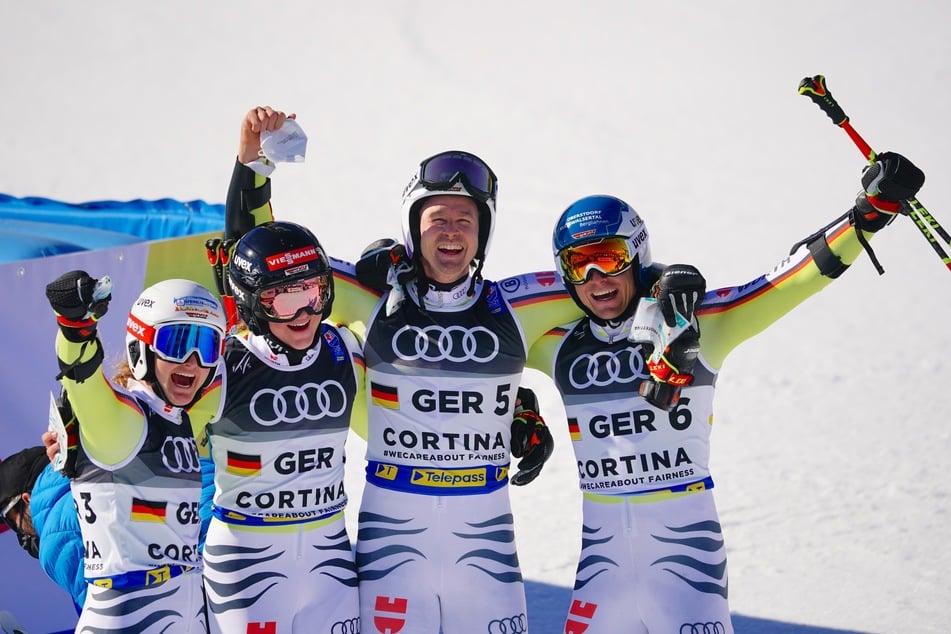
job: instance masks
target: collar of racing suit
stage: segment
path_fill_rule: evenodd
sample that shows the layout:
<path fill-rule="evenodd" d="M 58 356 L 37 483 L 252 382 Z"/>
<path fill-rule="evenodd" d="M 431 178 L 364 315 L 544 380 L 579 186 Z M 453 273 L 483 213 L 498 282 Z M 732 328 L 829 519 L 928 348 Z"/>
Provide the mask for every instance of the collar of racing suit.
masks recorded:
<path fill-rule="evenodd" d="M 428 289 L 423 298 L 424 304 L 423 308 L 427 310 L 450 311 L 463 309 L 473 304 L 481 294 L 484 282 L 480 277 L 473 286 L 471 273 L 453 285 L 444 287 L 430 284 Z M 411 281 L 406 288 L 413 302 L 419 305 L 419 296 L 417 284 L 418 278 Z M 472 287 L 474 292 L 470 294 L 468 290 Z"/>
<path fill-rule="evenodd" d="M 282 344 L 274 338 L 267 335 L 256 335 L 248 333 L 245 338 L 245 342 L 248 347 L 258 352 L 260 357 L 268 359 L 274 364 L 287 367 L 305 366 L 310 364 L 319 354 L 321 345 L 320 328 L 314 338 L 314 344 L 309 348 L 302 351 L 294 350 Z"/>
<path fill-rule="evenodd" d="M 169 404 L 155 392 L 151 384 L 143 380 L 129 379 L 125 386 L 128 391 L 138 399 L 148 404 L 152 410 L 171 422 L 178 423 L 182 423 L 183 408 L 175 406 Z"/>
<path fill-rule="evenodd" d="M 600 324 L 592 320 L 588 319 L 590 329 L 594 337 L 600 341 L 607 343 L 613 343 L 622 339 L 627 339 L 634 319 L 633 315 L 622 321 L 618 322 L 611 321 L 605 324 Z"/>

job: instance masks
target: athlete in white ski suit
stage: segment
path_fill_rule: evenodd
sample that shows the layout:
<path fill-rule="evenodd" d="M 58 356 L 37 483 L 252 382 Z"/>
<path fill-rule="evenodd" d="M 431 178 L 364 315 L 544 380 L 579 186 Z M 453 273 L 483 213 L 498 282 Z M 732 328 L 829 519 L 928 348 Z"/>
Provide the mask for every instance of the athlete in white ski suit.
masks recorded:
<path fill-rule="evenodd" d="M 360 579 L 361 625 L 363 632 L 453 633 L 524 632 L 528 629 L 524 588 L 515 546 L 514 524 L 508 492 L 511 431 L 516 395 L 529 347 L 552 327 L 581 315 L 553 273 L 521 275 L 495 283 L 481 279 L 481 265 L 465 266 L 468 272 L 451 284 L 422 283 L 420 277 L 397 283 L 385 295 L 359 284 L 352 264 L 333 260 L 336 295 L 331 319 L 347 324 L 364 323 L 368 397 L 367 478 L 358 521 L 357 557 Z M 479 239 L 477 263 L 484 261 L 495 216 L 495 176 L 479 158 L 463 152 L 447 152 L 425 160 L 404 193 L 403 216 L 404 238 L 410 258 L 419 246 L 420 206 L 430 197 L 463 197 L 477 202 Z M 263 223 L 269 220 L 267 161 L 257 161 L 245 168 L 240 195 L 229 196 L 229 205 Z M 436 168 L 445 159 L 441 178 L 430 181 L 426 166 Z"/>
<path fill-rule="evenodd" d="M 556 226 L 553 239 L 556 263 L 569 286 L 573 279 L 593 289 L 570 289 L 587 317 L 553 330 L 532 349 L 529 364 L 553 376 L 564 402 L 583 498 L 582 546 L 565 634 L 731 633 L 725 548 L 712 491 L 714 484 L 709 467 L 714 389 L 718 373 L 729 353 L 832 282 L 863 252 L 860 238 L 867 238 L 893 218 L 899 201 L 915 196 L 924 176 L 905 158 L 889 153 L 862 178 L 868 194 L 860 194 L 855 209 L 802 242 L 772 270 L 744 284 L 699 293 L 695 324 L 699 326 L 700 346 L 691 383 L 683 388 L 670 411 L 656 407 L 639 395 L 639 387 L 650 378 L 647 362 L 651 349 L 628 339 L 635 316 L 633 304 L 608 317 L 591 311 L 598 301 L 609 301 L 622 275 L 634 280 L 635 301 L 649 292 L 663 267 L 652 265 L 646 227 L 635 211 L 616 198 L 598 195 L 581 199 L 567 209 Z M 593 251 L 571 255 L 573 247 L 601 244 L 619 235 L 628 246 L 626 264 Z M 694 298 L 688 298 L 685 319 L 690 323 Z M 695 291 L 689 281 L 682 292 Z M 647 310 L 643 301 L 636 310 Z"/>
<path fill-rule="evenodd" d="M 216 378 L 225 330 L 225 314 L 219 300 L 202 286 L 188 280 L 165 280 L 144 290 L 128 315 L 126 344 L 129 370 L 116 384 L 106 379 L 102 369 L 103 351 L 96 334 L 96 322 L 104 313 L 109 297 L 95 297 L 92 279 L 84 271 L 66 273 L 46 287 L 60 326 L 56 346 L 63 382 L 76 415 L 81 417 L 75 478 L 70 482 L 85 547 L 84 565 L 88 591 L 76 631 L 207 632 L 199 547 L 201 476 L 198 447 L 190 423 L 204 424 L 209 415 L 195 404 L 201 395 L 217 388 Z"/>
<path fill-rule="evenodd" d="M 356 568 L 344 519 L 347 497 L 344 486 L 345 446 L 352 416 L 363 418 L 364 365 L 359 342 L 350 331 L 321 321 L 332 305 L 333 289 L 328 258 L 312 232 L 294 223 L 269 223 L 245 233 L 233 248 L 228 272 L 238 311 L 251 332 L 229 337 L 225 353 L 220 410 L 207 429 L 215 470 L 215 493 L 204 553 L 209 626 L 211 633 L 258 632 L 265 634 L 342 633 L 359 632 L 359 609 Z"/>

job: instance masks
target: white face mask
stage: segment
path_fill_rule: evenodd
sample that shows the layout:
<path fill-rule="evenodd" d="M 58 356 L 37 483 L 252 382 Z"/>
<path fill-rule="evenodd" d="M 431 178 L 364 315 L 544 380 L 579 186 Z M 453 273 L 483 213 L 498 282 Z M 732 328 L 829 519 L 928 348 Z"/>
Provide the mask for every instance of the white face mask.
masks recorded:
<path fill-rule="evenodd" d="M 286 119 L 281 128 L 274 131 L 265 131 L 261 133 L 261 153 L 269 160 L 273 162 L 303 162 L 306 154 L 307 136 L 294 119 Z"/>

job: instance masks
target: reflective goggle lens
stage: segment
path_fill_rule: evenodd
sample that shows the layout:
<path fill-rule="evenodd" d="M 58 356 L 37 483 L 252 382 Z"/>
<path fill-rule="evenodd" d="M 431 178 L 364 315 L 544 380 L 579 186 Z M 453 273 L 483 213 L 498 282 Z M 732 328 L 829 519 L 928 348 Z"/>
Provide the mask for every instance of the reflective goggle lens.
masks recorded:
<path fill-rule="evenodd" d="M 297 280 L 264 289 L 259 293 L 258 303 L 264 316 L 270 321 L 283 322 L 293 320 L 301 310 L 307 309 L 313 314 L 319 314 L 323 309 L 329 298 L 330 292 L 330 274 L 323 274 L 314 277 Z"/>
<path fill-rule="evenodd" d="M 221 334 L 216 328 L 205 325 L 190 323 L 179 323 L 159 326 L 155 333 L 154 340 L 151 346 L 157 356 L 167 361 L 178 363 L 184 363 L 193 352 L 197 352 L 200 364 L 207 367 L 215 365 L 221 353 Z"/>
<path fill-rule="evenodd" d="M 476 156 L 465 152 L 445 152 L 424 160 L 420 167 L 419 177 L 421 182 L 430 189 L 447 190 L 461 180 L 469 192 L 484 201 L 495 197 L 497 192 L 497 180 L 491 169 L 480 159 Z"/>
<path fill-rule="evenodd" d="M 565 248 L 559 254 L 560 261 L 563 277 L 572 284 L 583 284 L 592 270 L 596 270 L 608 276 L 618 275 L 628 269 L 633 261 L 626 239 L 619 237 L 606 239 L 596 242 Z"/>

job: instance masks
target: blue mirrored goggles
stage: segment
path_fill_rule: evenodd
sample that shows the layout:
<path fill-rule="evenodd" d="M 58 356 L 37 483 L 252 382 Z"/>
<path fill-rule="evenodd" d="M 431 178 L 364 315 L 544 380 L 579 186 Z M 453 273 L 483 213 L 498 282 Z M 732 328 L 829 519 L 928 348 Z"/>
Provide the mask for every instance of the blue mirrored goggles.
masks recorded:
<path fill-rule="evenodd" d="M 193 353 L 197 353 L 199 364 L 206 367 L 214 366 L 218 361 L 222 352 L 222 336 L 219 330 L 211 326 L 192 323 L 173 323 L 159 326 L 155 331 L 151 347 L 158 357 L 173 363 L 184 363 Z"/>
<path fill-rule="evenodd" d="M 460 181 L 472 196 L 483 202 L 496 197 L 498 184 L 495 174 L 482 159 L 470 153 L 461 151 L 448 151 L 427 158 L 419 166 L 419 181 L 430 190 L 450 190 Z"/>

